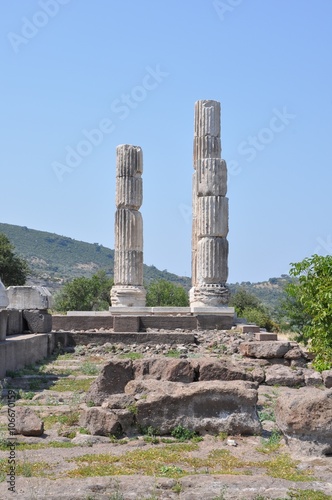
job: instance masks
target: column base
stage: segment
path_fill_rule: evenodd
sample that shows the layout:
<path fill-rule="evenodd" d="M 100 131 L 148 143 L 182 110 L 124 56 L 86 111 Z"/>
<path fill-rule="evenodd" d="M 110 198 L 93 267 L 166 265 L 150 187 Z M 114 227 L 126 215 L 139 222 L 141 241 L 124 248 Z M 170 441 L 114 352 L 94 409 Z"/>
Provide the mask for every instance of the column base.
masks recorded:
<path fill-rule="evenodd" d="M 189 293 L 190 305 L 192 307 L 221 307 L 227 305 L 229 300 L 229 290 L 227 286 L 219 284 L 205 284 L 192 287 Z"/>
<path fill-rule="evenodd" d="M 112 287 L 110 294 L 112 307 L 145 307 L 146 301 L 146 291 L 143 286 L 122 285 L 118 285 Z"/>

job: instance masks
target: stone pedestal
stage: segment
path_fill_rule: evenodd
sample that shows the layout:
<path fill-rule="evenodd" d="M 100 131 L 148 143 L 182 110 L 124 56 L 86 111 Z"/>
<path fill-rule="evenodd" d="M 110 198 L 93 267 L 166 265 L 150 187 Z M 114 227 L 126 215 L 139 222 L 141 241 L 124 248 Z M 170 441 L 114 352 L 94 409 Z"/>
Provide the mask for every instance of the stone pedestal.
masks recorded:
<path fill-rule="evenodd" d="M 193 223 L 192 246 L 192 288 L 190 292 L 190 303 L 192 307 L 217 307 L 224 306 L 228 303 L 229 293 L 226 284 L 228 276 L 228 200 L 226 196 L 227 190 L 227 167 L 225 161 L 221 159 L 220 122 L 220 103 L 216 101 L 198 101 L 195 105 L 194 169 L 193 184 Z"/>
<path fill-rule="evenodd" d="M 115 251 L 114 274 L 114 285 L 111 291 L 111 299 L 112 307 L 145 307 L 146 292 L 143 286 L 143 223 L 142 216 L 139 210 L 143 200 L 142 189 L 142 180 L 143 164 L 142 151 L 140 147 L 129 145 L 119 145 L 117 149 L 116 180 L 116 203 L 117 209 L 115 217 Z"/>

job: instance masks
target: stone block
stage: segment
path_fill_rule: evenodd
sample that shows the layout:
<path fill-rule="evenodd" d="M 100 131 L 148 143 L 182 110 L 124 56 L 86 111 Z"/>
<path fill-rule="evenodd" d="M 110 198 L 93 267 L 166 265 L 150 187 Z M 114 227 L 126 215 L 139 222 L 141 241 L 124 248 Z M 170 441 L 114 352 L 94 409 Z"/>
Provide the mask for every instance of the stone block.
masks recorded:
<path fill-rule="evenodd" d="M 139 330 L 139 317 L 137 316 L 114 316 L 113 325 L 114 332 L 138 332 Z"/>
<path fill-rule="evenodd" d="M 5 286 L 3 284 L 0 278 L 0 309 L 5 308 L 9 305 L 9 301 Z"/>
<path fill-rule="evenodd" d="M 23 310 L 23 309 L 30 310 L 46 310 L 52 307 L 52 295 L 46 287 L 36 286 L 11 286 L 7 288 L 7 293 L 9 301 L 9 307 L 11 308 Z"/>
<path fill-rule="evenodd" d="M 260 327 L 256 325 L 246 324 L 239 324 L 241 325 L 237 325 L 237 327 L 240 331 L 242 333 L 260 333 Z"/>
<path fill-rule="evenodd" d="M 197 201 L 197 227 L 196 229 L 198 238 L 211 237 L 226 237 L 229 229 L 228 222 L 229 217 L 228 214 L 228 198 L 219 196 L 206 196 L 202 197 L 199 197 Z"/>
<path fill-rule="evenodd" d="M 23 332 L 23 315 L 21 310 L 11 309 L 9 309 L 8 312 L 7 334 L 8 335 L 12 335 L 19 334 Z"/>
<path fill-rule="evenodd" d="M 6 339 L 7 329 L 8 311 L 4 309 L 5 310 L 0 310 L 0 342 L 5 341 Z"/>
<path fill-rule="evenodd" d="M 19 406 L 15 408 L 15 434 L 20 434 L 26 436 L 41 436 L 44 431 L 44 425 L 42 421 L 31 408 Z"/>
<path fill-rule="evenodd" d="M 332 370 L 326 370 L 322 372 L 322 376 L 325 387 L 330 388 L 332 388 Z"/>
<path fill-rule="evenodd" d="M 225 160 L 218 158 L 210 158 L 206 159 L 201 159 L 198 166 L 197 187 L 197 192 L 198 196 L 209 196 L 213 195 L 218 196 L 225 196 L 227 191 L 227 169 Z"/>
<path fill-rule="evenodd" d="M 267 359 L 276 358 L 282 358 L 291 348 L 290 342 L 281 342 L 277 341 L 263 342 L 253 341 L 255 342 L 245 342 L 241 343 L 239 347 L 240 353 L 244 356 L 250 357 Z"/>
<path fill-rule="evenodd" d="M 218 237 L 205 237 L 198 241 L 197 249 L 198 253 L 197 264 L 197 279 L 199 284 L 211 284 L 226 283 L 228 276 L 228 242 L 226 238 Z"/>
<path fill-rule="evenodd" d="M 276 333 L 262 332 L 256 332 L 255 335 L 255 340 L 260 341 L 277 341 L 278 339 L 278 337 Z"/>
<path fill-rule="evenodd" d="M 197 326 L 199 330 L 227 330 L 232 328 L 233 322 L 233 314 L 224 315 L 199 314 L 197 317 Z"/>
<path fill-rule="evenodd" d="M 191 330 L 197 330 L 197 319 L 192 316 L 178 316 L 156 315 L 152 315 L 150 316 L 140 316 L 140 330 L 145 330 L 148 328 L 152 328 L 158 330 L 164 329 L 167 330 L 174 330 L 178 329 Z"/>
<path fill-rule="evenodd" d="M 63 330 L 66 331 L 75 330 L 82 331 L 99 329 L 110 330 L 113 328 L 113 317 L 109 314 L 104 316 L 100 315 L 78 315 L 52 315 L 52 327 L 53 331 Z"/>
<path fill-rule="evenodd" d="M 48 313 L 36 310 L 32 311 L 33 310 L 23 310 L 23 319 L 26 320 L 28 329 L 32 333 L 48 333 L 52 331 L 52 316 Z"/>

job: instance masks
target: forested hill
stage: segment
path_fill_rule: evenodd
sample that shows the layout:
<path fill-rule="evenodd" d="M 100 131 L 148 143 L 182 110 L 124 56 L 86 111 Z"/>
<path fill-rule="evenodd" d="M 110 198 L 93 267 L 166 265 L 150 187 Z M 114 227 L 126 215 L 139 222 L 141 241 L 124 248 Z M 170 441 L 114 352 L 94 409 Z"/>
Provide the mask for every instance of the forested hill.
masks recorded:
<path fill-rule="evenodd" d="M 114 250 L 108 248 L 96 243 L 93 244 L 75 240 L 71 238 L 52 233 L 27 228 L 20 226 L 0 223 L 0 232 L 6 235 L 14 246 L 17 254 L 27 260 L 32 271 L 31 282 L 43 282 L 52 289 L 76 277 L 83 276 L 90 276 L 102 268 L 108 275 L 113 276 L 114 260 Z M 190 287 L 190 278 L 177 276 L 165 270 L 161 271 L 154 266 L 144 266 L 144 280 L 148 283 L 156 279 L 164 279 L 181 284 L 188 288 Z"/>
<path fill-rule="evenodd" d="M 17 254 L 28 261 L 32 274 L 28 282 L 36 284 L 40 283 L 48 287 L 53 291 L 58 288 L 64 283 L 76 277 L 83 276 L 90 276 L 102 268 L 108 275 L 113 276 L 114 256 L 114 250 L 95 243 L 93 244 L 75 240 L 71 238 L 47 232 L 35 230 L 20 226 L 0 223 L 0 233 L 4 233 L 14 246 Z M 283 290 L 286 284 L 292 280 L 288 275 L 283 275 L 279 278 L 270 278 L 267 282 L 255 283 L 245 282 L 228 285 L 233 295 L 240 286 L 255 295 L 264 303 L 273 309 L 275 308 L 284 294 Z M 165 279 L 183 285 L 188 291 L 191 285 L 190 277 L 180 277 L 165 270 L 161 271 L 154 266 L 144 265 L 144 279 L 146 284 L 157 279 Z"/>

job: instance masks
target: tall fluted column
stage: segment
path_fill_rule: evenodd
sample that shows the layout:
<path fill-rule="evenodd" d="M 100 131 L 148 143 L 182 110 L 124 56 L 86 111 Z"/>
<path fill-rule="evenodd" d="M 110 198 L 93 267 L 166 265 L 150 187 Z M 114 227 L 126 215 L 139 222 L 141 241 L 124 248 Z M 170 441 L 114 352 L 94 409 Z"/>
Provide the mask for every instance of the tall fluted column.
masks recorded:
<path fill-rule="evenodd" d="M 220 122 L 220 103 L 216 101 L 204 100 L 195 102 L 194 155 L 193 199 L 192 265 L 192 288 L 190 292 L 190 300 L 191 306 L 221 306 L 227 304 L 229 295 L 226 283 L 228 276 L 228 200 L 226 196 L 227 188 L 227 169 L 225 161 L 221 159 Z"/>
<path fill-rule="evenodd" d="M 146 292 L 143 287 L 143 225 L 142 216 L 139 210 L 143 201 L 142 188 L 142 180 L 143 164 L 142 151 L 140 147 L 129 145 L 119 145 L 117 149 L 116 174 L 116 204 L 117 210 L 115 216 L 115 250 L 114 273 L 114 285 L 111 291 L 111 300 L 112 306 L 133 307 L 145 307 Z"/>

